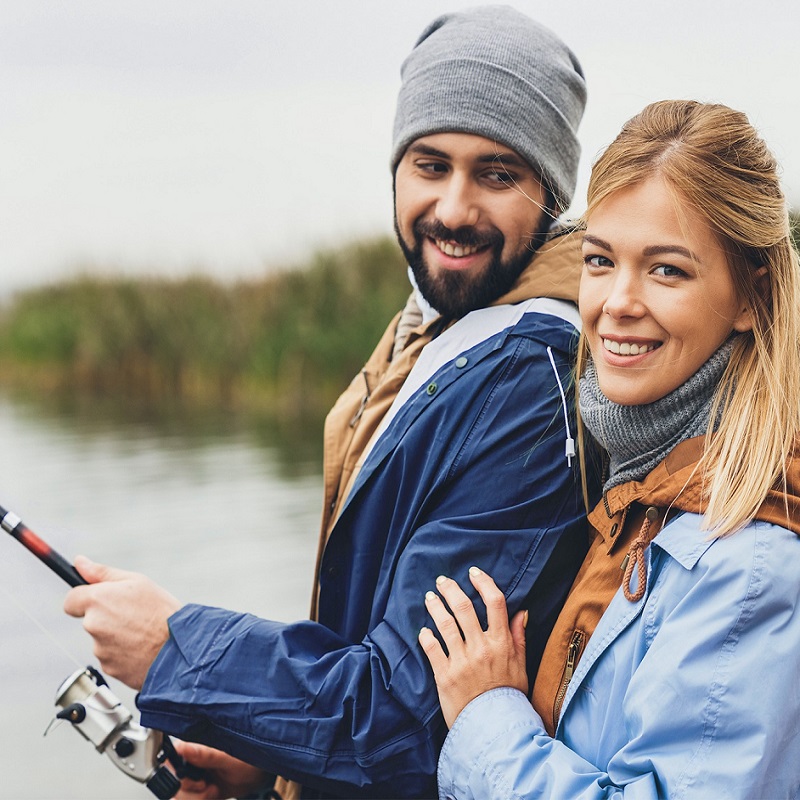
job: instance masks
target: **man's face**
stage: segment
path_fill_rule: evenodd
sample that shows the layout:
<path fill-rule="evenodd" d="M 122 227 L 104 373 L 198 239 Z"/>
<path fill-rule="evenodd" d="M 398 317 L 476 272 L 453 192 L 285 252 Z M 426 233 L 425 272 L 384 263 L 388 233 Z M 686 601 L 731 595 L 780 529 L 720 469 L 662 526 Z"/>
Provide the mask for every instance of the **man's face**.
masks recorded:
<path fill-rule="evenodd" d="M 508 291 L 531 260 L 550 222 L 550 215 L 543 211 L 546 193 L 539 178 L 527 162 L 512 150 L 484 137 L 462 133 L 440 133 L 419 138 L 411 144 L 398 165 L 395 178 L 395 223 L 398 239 L 424 298 L 441 314 L 456 317 L 488 305 Z"/>

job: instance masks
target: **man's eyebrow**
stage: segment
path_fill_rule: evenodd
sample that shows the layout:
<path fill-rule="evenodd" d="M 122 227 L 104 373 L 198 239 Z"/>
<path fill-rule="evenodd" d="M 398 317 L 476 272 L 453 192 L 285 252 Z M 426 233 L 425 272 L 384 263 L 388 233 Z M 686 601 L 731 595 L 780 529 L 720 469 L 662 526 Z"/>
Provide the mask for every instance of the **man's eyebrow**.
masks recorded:
<path fill-rule="evenodd" d="M 485 154 L 478 157 L 477 160 L 480 163 L 498 164 L 500 165 L 532 170 L 528 162 L 512 151 L 505 151 L 503 152 L 494 152 Z"/>
<path fill-rule="evenodd" d="M 529 163 L 512 151 L 504 151 L 502 152 L 492 151 L 477 156 L 476 161 L 482 164 L 495 164 L 524 169 L 532 170 Z M 408 151 L 414 154 L 440 158 L 447 160 L 452 160 L 452 154 L 438 149 L 422 142 L 415 142 L 409 146 Z"/>
<path fill-rule="evenodd" d="M 450 159 L 452 155 L 426 144 L 418 142 L 414 142 L 408 148 L 408 152 L 446 159 Z"/>

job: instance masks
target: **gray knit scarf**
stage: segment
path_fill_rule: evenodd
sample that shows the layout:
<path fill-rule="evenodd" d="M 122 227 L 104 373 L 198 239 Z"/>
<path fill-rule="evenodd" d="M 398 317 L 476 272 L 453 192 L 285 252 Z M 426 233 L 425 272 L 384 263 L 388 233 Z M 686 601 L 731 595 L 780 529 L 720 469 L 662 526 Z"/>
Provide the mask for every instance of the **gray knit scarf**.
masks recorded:
<path fill-rule="evenodd" d="M 610 454 L 609 473 L 602 491 L 630 480 L 641 480 L 668 455 L 671 450 L 682 441 L 705 433 L 709 418 L 714 393 L 730 358 L 735 337 L 730 337 L 689 380 L 662 398 L 650 404 L 628 406 L 612 403 L 600 390 L 593 361 L 589 358 L 584 375 L 580 378 L 579 399 L 580 413 L 585 426 L 596 440 Z"/>

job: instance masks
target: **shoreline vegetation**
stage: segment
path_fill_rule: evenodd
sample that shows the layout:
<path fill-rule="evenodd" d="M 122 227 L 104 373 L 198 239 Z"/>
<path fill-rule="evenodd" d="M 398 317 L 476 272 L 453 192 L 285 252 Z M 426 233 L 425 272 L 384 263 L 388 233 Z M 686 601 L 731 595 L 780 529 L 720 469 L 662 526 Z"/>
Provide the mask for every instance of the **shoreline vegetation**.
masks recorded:
<path fill-rule="evenodd" d="M 272 272 L 260 278 L 227 283 L 200 275 L 183 278 L 84 276 L 19 292 L 0 311 L 0 387 L 31 396 L 77 397 L 84 403 L 118 397 L 140 406 L 192 412 L 211 410 L 269 417 L 289 424 L 319 426 L 331 404 L 363 365 L 389 321 L 404 304 L 410 291 L 403 256 L 393 238 L 385 236 L 318 252 L 305 264 Z"/>
<path fill-rule="evenodd" d="M 403 255 L 392 236 L 381 236 L 317 252 L 306 263 L 268 273 L 264 277 L 228 283 L 199 275 L 179 279 L 84 276 L 19 292 L 0 310 L 0 389 L 29 399 L 81 406 L 83 414 L 115 402 L 123 415 L 144 409 L 152 416 L 191 418 L 208 412 L 233 416 L 309 441 L 318 441 L 324 415 L 366 360 L 389 321 L 406 302 L 410 290 Z M 800 241 L 800 211 L 790 214 L 795 245 Z"/>

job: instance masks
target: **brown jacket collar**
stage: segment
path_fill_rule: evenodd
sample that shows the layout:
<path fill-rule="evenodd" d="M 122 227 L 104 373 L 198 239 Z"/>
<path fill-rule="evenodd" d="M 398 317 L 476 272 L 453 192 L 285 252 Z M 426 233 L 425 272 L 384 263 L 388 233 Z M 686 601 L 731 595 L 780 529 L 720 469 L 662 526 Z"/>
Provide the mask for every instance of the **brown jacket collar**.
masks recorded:
<path fill-rule="evenodd" d="M 702 495 L 703 485 L 703 472 L 697 467 L 703 450 L 704 436 L 699 436 L 680 443 L 669 454 L 643 481 L 633 481 L 611 488 L 589 516 L 589 521 L 605 539 L 610 535 L 612 520 L 619 512 L 627 508 L 635 501 L 641 504 L 702 514 L 706 508 L 706 503 Z M 800 459 L 795 458 L 790 463 L 787 476 L 787 492 L 771 490 L 754 519 L 781 525 L 800 535 Z M 788 503 L 788 517 L 785 499 Z"/>

